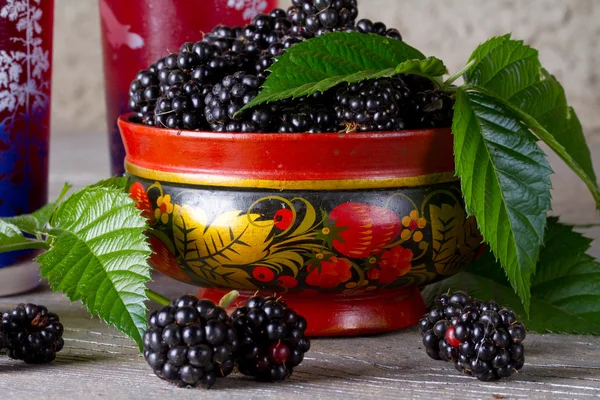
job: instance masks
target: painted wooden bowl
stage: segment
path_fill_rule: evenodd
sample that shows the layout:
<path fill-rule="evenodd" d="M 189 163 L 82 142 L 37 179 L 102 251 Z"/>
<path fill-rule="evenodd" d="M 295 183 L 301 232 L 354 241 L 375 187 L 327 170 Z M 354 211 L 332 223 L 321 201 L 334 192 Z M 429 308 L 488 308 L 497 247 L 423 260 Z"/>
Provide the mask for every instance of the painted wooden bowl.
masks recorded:
<path fill-rule="evenodd" d="M 480 247 L 481 237 L 472 218 L 467 218 L 454 168 L 451 131 L 439 129 L 382 133 L 324 134 L 243 134 L 185 131 L 156 128 L 130 122 L 127 115 L 118 121 L 126 151 L 125 167 L 128 176 L 130 193 L 149 222 L 149 239 L 154 252 L 150 260 L 154 268 L 173 278 L 200 286 L 200 295 L 216 300 L 231 289 L 238 289 L 244 298 L 257 292 L 282 295 L 288 304 L 307 317 L 310 335 L 342 335 L 389 331 L 415 324 L 425 310 L 418 287 L 458 272 L 472 260 Z"/>

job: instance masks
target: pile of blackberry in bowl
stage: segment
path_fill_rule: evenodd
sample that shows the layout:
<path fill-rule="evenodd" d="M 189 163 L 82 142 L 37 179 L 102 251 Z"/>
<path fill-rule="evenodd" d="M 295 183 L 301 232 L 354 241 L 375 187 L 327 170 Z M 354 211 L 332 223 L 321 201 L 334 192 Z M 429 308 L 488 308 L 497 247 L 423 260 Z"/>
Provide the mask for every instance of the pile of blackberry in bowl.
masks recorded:
<path fill-rule="evenodd" d="M 235 113 L 256 96 L 269 73 L 268 68 L 289 48 L 305 40 L 331 32 L 343 31 L 382 35 L 394 40 L 402 40 L 401 32 L 382 23 L 358 18 L 357 0 L 294 0 L 288 10 L 274 9 L 268 14 L 259 14 L 246 26 L 228 27 L 220 24 L 196 43 L 188 42 L 181 45 L 179 52 L 167 55 L 137 74 L 130 86 L 130 107 L 135 113 L 135 121 L 151 126 L 184 130 L 251 133 L 305 133 L 394 131 L 446 127 L 451 126 L 453 100 L 448 94 L 436 91 L 433 82 L 415 75 L 399 75 L 349 84 L 343 83 L 322 93 L 295 99 L 277 101 L 237 114 Z"/>

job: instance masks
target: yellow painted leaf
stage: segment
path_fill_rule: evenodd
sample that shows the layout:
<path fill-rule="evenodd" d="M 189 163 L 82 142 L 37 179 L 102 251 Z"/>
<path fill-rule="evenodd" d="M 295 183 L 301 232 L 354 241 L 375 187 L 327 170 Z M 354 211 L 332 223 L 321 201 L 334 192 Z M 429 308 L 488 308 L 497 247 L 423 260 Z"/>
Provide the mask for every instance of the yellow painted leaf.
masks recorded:
<path fill-rule="evenodd" d="M 186 261 L 197 261 L 213 267 L 222 266 L 234 266 L 251 264 L 261 259 L 267 255 L 267 249 L 272 240 L 269 236 L 275 223 L 271 220 L 259 221 L 260 214 L 249 214 L 243 213 L 239 210 L 229 211 L 220 215 L 211 222 L 207 223 L 206 213 L 202 210 L 187 206 L 177 207 L 174 214 L 175 234 L 178 248 Z"/>
<path fill-rule="evenodd" d="M 433 240 L 433 259 L 436 270 L 440 275 L 451 275 L 462 269 L 474 256 L 476 250 L 481 243 L 482 239 L 476 225 L 475 221 L 472 217 L 467 219 L 463 208 L 459 205 L 442 204 L 441 207 L 431 204 L 430 207 L 430 216 Z"/>

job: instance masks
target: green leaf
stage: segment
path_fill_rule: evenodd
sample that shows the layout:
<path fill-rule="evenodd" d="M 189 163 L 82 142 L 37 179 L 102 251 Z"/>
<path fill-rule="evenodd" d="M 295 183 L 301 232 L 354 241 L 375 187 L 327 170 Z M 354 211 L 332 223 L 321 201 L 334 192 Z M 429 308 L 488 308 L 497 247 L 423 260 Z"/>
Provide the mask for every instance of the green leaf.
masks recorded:
<path fill-rule="evenodd" d="M 133 339 L 142 349 L 142 336 L 146 326 L 146 309 L 144 302 L 147 298 L 145 285 L 150 278 L 149 266 L 146 261 L 151 252 L 143 232 L 147 227 L 144 219 L 135 207 L 134 202 L 119 188 L 99 186 L 92 186 L 75 193 L 61 204 L 52 218 L 53 227 L 49 232 L 51 239 L 50 249 L 38 257 L 43 277 L 47 278 L 53 291 L 61 291 L 72 301 L 81 300 L 92 314 L 96 315 Z"/>
<path fill-rule="evenodd" d="M 556 78 L 543 69 L 539 60 L 537 51 L 519 41 L 511 40 L 509 35 L 491 39 L 479 46 L 471 56 L 470 60 L 478 60 L 464 75 L 465 82 L 470 86 L 480 89 L 510 104 L 519 110 L 521 120 L 543 141 L 551 147 L 586 184 L 594 197 L 598 208 L 600 208 L 600 191 L 598 187 L 589 149 L 585 140 L 581 125 L 573 109 L 568 106 L 564 90 Z"/>
<path fill-rule="evenodd" d="M 531 303 L 529 318 L 525 318 L 525 311 L 519 299 L 510 288 L 510 284 L 502 272 L 501 266 L 494 262 L 492 255 L 488 255 L 477 261 L 467 270 L 445 280 L 426 287 L 422 293 L 429 303 L 440 293 L 446 292 L 448 288 L 466 290 L 474 297 L 484 300 L 494 300 L 513 309 L 524 318 L 524 322 L 528 329 L 539 333 L 548 332 L 591 334 L 600 334 L 600 263 L 585 253 L 589 248 L 591 240 L 574 231 L 573 227 L 559 223 L 556 218 L 549 218 L 546 231 L 544 246 L 541 251 L 536 274 L 532 281 L 531 292 Z"/>
<path fill-rule="evenodd" d="M 17 226 L 0 219 L 0 253 L 11 251 L 15 250 L 15 246 L 21 245 L 28 242 L 28 240 Z"/>
<path fill-rule="evenodd" d="M 511 111 L 495 98 L 482 93 L 468 92 L 458 88 L 453 125 L 456 172 L 460 176 L 463 195 L 468 213 L 474 215 L 484 239 L 499 259 L 513 287 L 523 301 L 526 311 L 529 307 L 530 289 L 530 278 L 534 274 L 539 250 L 543 237 L 547 211 L 550 207 L 550 169 L 545 156 L 537 144 L 535 138 Z"/>
<path fill-rule="evenodd" d="M 124 190 L 127 184 L 127 180 L 126 176 L 113 176 L 115 177 L 108 178 L 100 181 L 88 187 L 96 187 L 113 188 L 120 189 Z"/>
<path fill-rule="evenodd" d="M 49 222 L 52 215 L 66 194 L 71 188 L 70 183 L 65 183 L 56 201 L 49 203 L 30 214 L 26 214 L 18 216 L 6 218 L 3 218 L 3 220 L 16 226 L 22 231 L 27 233 L 33 235 L 43 231 Z"/>
<path fill-rule="evenodd" d="M 447 70 L 442 61 L 434 57 L 426 58 L 422 53 L 403 42 L 372 34 L 364 34 L 353 32 L 335 32 L 301 42 L 287 50 L 270 68 L 271 73 L 265 82 L 259 95 L 243 107 L 240 111 L 250 108 L 262 103 L 280 100 L 290 97 L 294 98 L 318 92 L 322 92 L 344 82 L 357 82 L 361 80 L 392 76 L 396 74 L 414 74 L 434 78 L 445 74 Z"/>

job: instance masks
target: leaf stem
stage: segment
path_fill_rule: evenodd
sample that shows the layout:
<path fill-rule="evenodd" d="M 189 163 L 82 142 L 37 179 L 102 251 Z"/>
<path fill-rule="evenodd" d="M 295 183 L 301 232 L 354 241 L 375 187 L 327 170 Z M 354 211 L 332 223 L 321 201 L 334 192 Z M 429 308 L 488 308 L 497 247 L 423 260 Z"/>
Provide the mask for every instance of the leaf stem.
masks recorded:
<path fill-rule="evenodd" d="M 40 249 L 49 250 L 49 243 L 45 241 L 41 240 L 42 241 L 35 240 L 31 240 L 25 242 L 13 244 L 3 245 L 0 246 L 0 253 L 23 250 L 36 249 Z"/>
<path fill-rule="evenodd" d="M 460 77 L 470 69 L 478 60 L 474 58 L 461 69 L 457 72 L 448 78 L 444 83 L 444 89 L 446 89 Z"/>
<path fill-rule="evenodd" d="M 148 298 L 160 304 L 161 305 L 166 306 L 170 303 L 169 299 L 162 295 L 149 289 L 146 289 L 146 294 Z"/>

